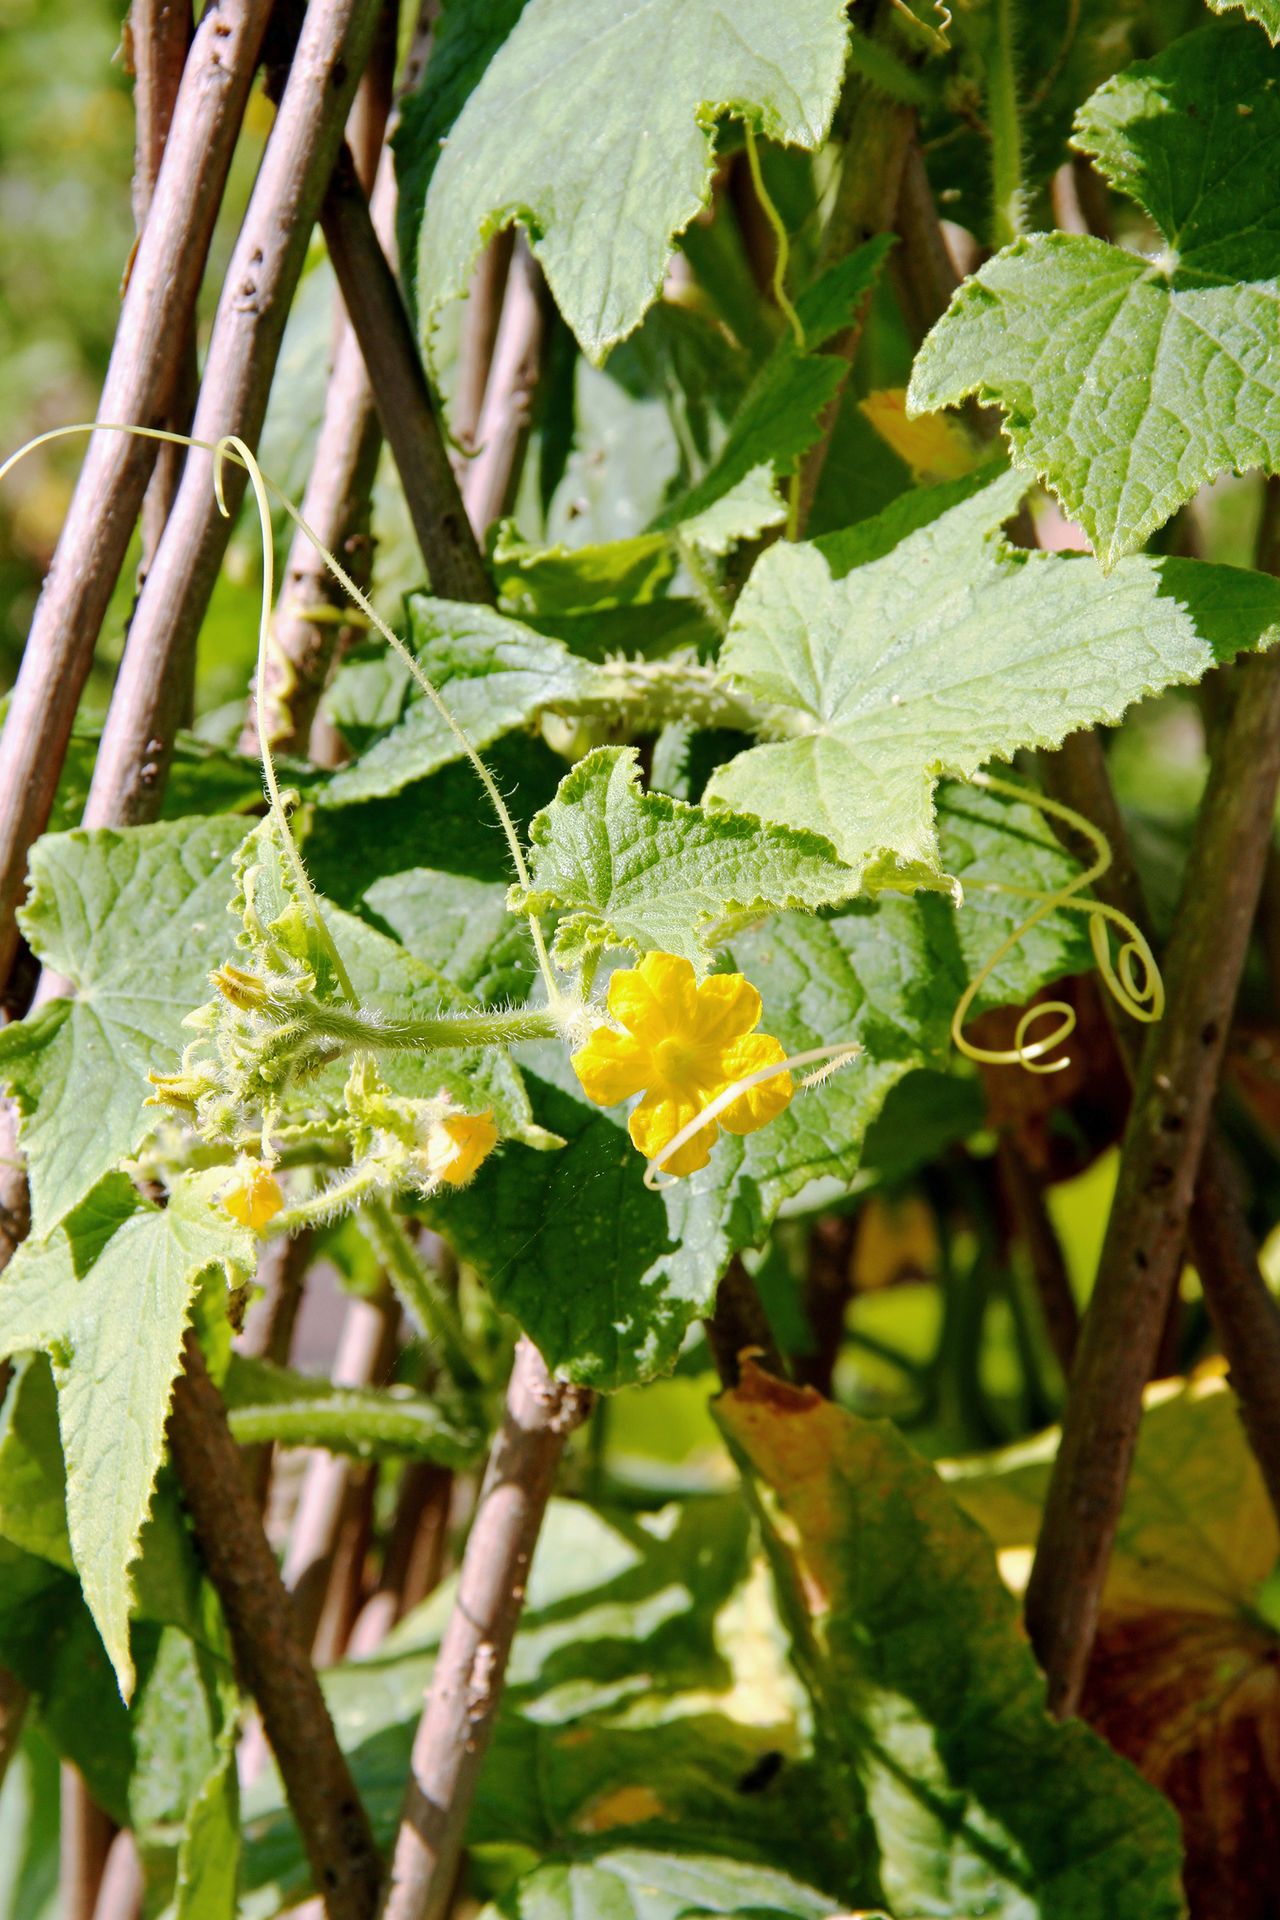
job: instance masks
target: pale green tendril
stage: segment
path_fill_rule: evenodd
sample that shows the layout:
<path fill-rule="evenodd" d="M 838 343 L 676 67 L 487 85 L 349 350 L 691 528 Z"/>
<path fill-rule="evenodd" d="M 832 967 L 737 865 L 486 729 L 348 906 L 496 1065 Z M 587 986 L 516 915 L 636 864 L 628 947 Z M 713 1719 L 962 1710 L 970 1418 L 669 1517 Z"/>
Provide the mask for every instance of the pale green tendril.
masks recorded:
<path fill-rule="evenodd" d="M 962 1030 L 975 1001 L 999 964 L 1037 924 L 1058 910 L 1087 915 L 1091 948 L 1104 984 L 1119 1006 L 1132 1018 L 1149 1024 L 1161 1019 L 1165 1007 L 1164 985 L 1158 964 L 1144 935 L 1128 915 L 1104 902 L 1077 897 L 1107 871 L 1113 862 L 1112 848 L 1102 832 L 1074 809 L 1015 783 L 982 773 L 971 776 L 970 784 L 1031 806 L 1067 825 L 1091 843 L 1096 859 L 1060 889 L 1049 892 L 996 881 L 976 883 L 982 890 L 1037 902 L 1036 908 L 991 955 L 958 1002 L 951 1020 L 951 1037 L 958 1050 L 973 1061 L 990 1065 L 1019 1065 L 1027 1071 L 1046 1075 L 1064 1070 L 1070 1063 L 1069 1055 L 1047 1062 L 1043 1057 L 1065 1042 L 1078 1025 L 1075 1009 L 1062 1000 L 1040 1002 L 1024 1010 L 1018 1022 L 1011 1049 L 987 1049 L 966 1038 Z M 1033 1041 L 1027 1037 L 1033 1026 L 1047 1016 L 1057 1017 L 1054 1029 Z M 1116 962 L 1112 958 L 1108 928 L 1115 925 L 1123 937 Z"/>
<path fill-rule="evenodd" d="M 647 1162 L 644 1177 L 644 1185 L 653 1192 L 678 1183 L 673 1177 L 664 1180 L 659 1177 L 666 1162 L 685 1144 L 718 1118 L 722 1112 L 748 1090 L 794 1068 L 812 1066 L 816 1068 L 799 1082 L 802 1091 L 815 1087 L 858 1057 L 864 1051 L 858 1042 L 845 1042 L 803 1051 L 762 1067 L 734 1081 L 724 1088 L 662 1147 L 660 1152 Z"/>
<path fill-rule="evenodd" d="M 789 236 L 784 222 L 766 187 L 753 128 L 747 121 L 744 125 L 747 160 L 756 196 L 775 237 L 776 247 L 775 261 L 771 284 L 773 295 L 791 330 L 797 353 L 804 354 L 807 348 L 806 333 L 798 311 L 785 288 L 790 255 Z M 798 467 L 788 483 L 787 521 L 786 532 L 788 540 L 795 541 L 799 536 L 800 504 L 800 472 Z"/>
<path fill-rule="evenodd" d="M 257 671 L 259 689 L 264 689 L 267 654 L 271 645 L 274 569 L 268 496 L 275 498 L 370 624 L 403 661 L 414 680 L 437 709 L 481 781 L 505 835 L 519 883 L 527 893 L 533 889 L 514 821 L 492 776 L 476 748 L 410 650 L 381 616 L 281 488 L 262 472 L 251 450 L 235 435 L 213 443 L 167 430 L 102 421 L 61 426 L 33 437 L 0 465 L 0 483 L 20 459 L 44 444 L 77 434 L 113 432 L 209 452 L 214 458 L 214 491 L 220 511 L 227 513 L 222 486 L 223 464 L 229 459 L 247 472 L 258 506 L 264 549 L 263 588 Z M 326 946 L 345 997 L 356 1005 L 348 978 L 307 877 L 282 804 L 263 715 L 264 701 L 256 701 L 258 739 L 269 803 L 285 839 L 300 888 Z M 553 1012 L 566 1017 L 572 1006 L 558 985 L 537 915 L 527 915 L 535 953 Z"/>

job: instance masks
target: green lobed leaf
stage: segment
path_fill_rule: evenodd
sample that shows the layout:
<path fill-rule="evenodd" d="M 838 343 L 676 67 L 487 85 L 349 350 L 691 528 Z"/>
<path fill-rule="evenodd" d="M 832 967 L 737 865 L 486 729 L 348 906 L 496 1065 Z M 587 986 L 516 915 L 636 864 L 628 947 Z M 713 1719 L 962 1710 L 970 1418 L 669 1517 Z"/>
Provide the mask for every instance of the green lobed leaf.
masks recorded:
<path fill-rule="evenodd" d="M 407 1388 L 393 1386 L 371 1389 L 333 1386 L 324 1378 L 305 1375 L 267 1361 L 233 1354 L 223 1390 L 232 1433 L 242 1446 L 273 1442 L 293 1447 L 317 1447 L 362 1459 L 393 1457 L 434 1461 L 459 1471 L 475 1464 L 484 1454 L 486 1435 L 450 1419 L 433 1401 Z"/>
<path fill-rule="evenodd" d="M 1136 64 L 1103 85 L 1079 111 L 1075 141 L 1110 180 L 1148 211 L 1167 243 L 1153 259 L 1081 235 L 1053 234 L 1020 239 L 964 282 L 919 351 L 909 391 L 909 406 L 922 411 L 957 403 L 970 394 L 1001 407 L 1014 460 L 1045 480 L 1084 529 L 1107 570 L 1138 546 L 1206 481 L 1229 469 L 1280 471 L 1280 94 L 1280 59 L 1244 24 L 1185 37 L 1156 59 Z"/>
<path fill-rule="evenodd" d="M 504 1049 L 473 1048 L 431 1053 L 400 1050 L 379 1054 L 378 1075 L 393 1094 L 410 1098 L 433 1098 L 444 1090 L 469 1111 L 491 1109 L 501 1134 L 545 1146 L 545 1138 L 531 1122 L 529 1103 L 518 1070 Z M 364 920 L 327 906 L 324 917 L 364 1012 L 398 1018 L 465 1010 L 477 1004 L 472 996 Z M 238 887 L 231 908 L 246 924 L 237 944 L 253 950 L 256 924 L 317 969 L 319 998 L 338 1001 L 342 998 L 308 910 L 302 906 L 272 818 L 256 825 L 235 858 Z M 285 1120 L 320 1117 L 342 1120 L 350 1061 L 343 1055 L 283 1094 L 282 1111 Z M 225 1005 L 217 998 L 210 1004 L 221 1017 Z"/>
<path fill-rule="evenodd" d="M 1238 9 L 1262 27 L 1274 47 L 1280 40 L 1280 4 L 1275 0 L 1207 0 L 1214 12 L 1223 13 Z"/>
<path fill-rule="evenodd" d="M 421 665 L 474 745 L 481 750 L 508 732 L 530 725 L 540 711 L 586 698 L 601 684 L 602 670 L 574 656 L 562 643 L 541 635 L 482 606 L 411 597 L 408 603 L 411 642 Z M 393 795 L 463 756 L 462 744 L 432 702 L 414 688 L 396 722 L 347 766 L 338 770 L 317 797 L 322 807 L 340 807 L 371 798 Z M 476 786 L 478 804 L 487 805 Z"/>
<path fill-rule="evenodd" d="M 751 1369 L 715 1409 L 759 1500 L 784 1609 L 794 1625 L 797 1662 L 814 1699 L 819 1735 L 848 1781 L 879 1844 L 881 1895 L 893 1913 L 991 1916 L 991 1920 L 1076 1920 L 1086 1912 L 1120 1920 L 1175 1920 L 1184 1915 L 1177 1820 L 1167 1802 L 1078 1721 L 1056 1726 L 1046 1713 L 1044 1686 L 983 1532 L 962 1512 L 937 1476 L 888 1423 L 859 1420 L 808 1389 L 796 1389 Z"/>
<path fill-rule="evenodd" d="M 710 124 L 719 112 L 735 111 L 768 138 L 816 150 L 830 126 L 844 66 L 847 26 L 840 0 L 798 0 L 783 16 L 765 0 L 743 0 L 730 17 L 714 0 L 634 0 L 621 10 L 606 0 L 530 0 L 460 112 L 430 182 L 419 241 L 418 285 L 424 323 L 439 306 L 462 292 L 483 241 L 517 219 L 525 225 L 560 309 L 586 353 L 596 360 L 635 327 L 658 292 L 674 238 L 708 201 L 713 160 Z"/>
<path fill-rule="evenodd" d="M 1051 891 L 1077 870 L 1039 815 L 972 790 L 947 791 L 942 814 L 944 850 L 968 887 L 962 909 L 935 895 L 862 901 L 827 917 L 785 913 L 731 937 L 724 964 L 744 972 L 763 995 L 763 1027 L 792 1051 L 850 1041 L 864 1048 L 854 1063 L 796 1099 L 774 1123 L 746 1138 L 720 1137 L 707 1168 L 656 1193 L 644 1188 L 642 1160 L 627 1138 L 624 1109 L 602 1111 L 588 1104 L 559 1049 L 543 1048 L 522 1057 L 537 1120 L 569 1142 L 562 1152 L 545 1156 L 512 1146 L 481 1169 L 470 1188 L 430 1204 L 431 1221 L 484 1277 L 498 1305 L 515 1316 L 557 1371 L 607 1391 L 671 1369 L 690 1323 L 710 1308 L 718 1279 L 733 1251 L 761 1242 L 781 1203 L 819 1179 L 844 1189 L 858 1168 L 864 1135 L 892 1087 L 919 1066 L 945 1066 L 952 1012 L 969 978 L 1021 920 L 1026 903 L 981 888 L 993 876 Z M 1026 1000 L 1043 983 L 1092 964 L 1082 921 L 1058 914 L 1006 958 L 980 1005 Z"/>
<path fill-rule="evenodd" d="M 1020 748 L 1056 745 L 1076 728 L 1118 720 L 1133 702 L 1170 684 L 1192 681 L 1244 648 L 1269 645 L 1280 629 L 1280 586 L 1268 576 L 1186 560 L 1130 557 L 1105 578 L 1091 560 L 1013 549 L 999 535 L 1024 490 L 1016 476 L 1003 476 L 907 536 L 882 556 L 837 577 L 823 550 L 814 544 L 778 544 L 758 561 L 735 608 L 719 669 L 782 739 L 741 754 L 711 778 L 705 799 L 824 835 L 866 886 L 945 885 L 933 813 L 934 782 L 943 773 L 971 775 L 992 757 L 1009 758 Z"/>
<path fill-rule="evenodd" d="M 831 1899 L 785 1875 L 745 1862 L 673 1851 L 605 1845 L 596 1854 L 543 1862 L 504 1896 L 483 1910 L 483 1920 L 574 1920 L 584 1912 L 605 1920 L 696 1920 L 699 1915 L 736 1915 L 745 1920 L 831 1920 Z"/>
<path fill-rule="evenodd" d="M 376 880 L 364 893 L 364 908 L 419 960 L 439 971 L 483 1005 L 526 1002 L 536 969 L 528 922 L 508 912 L 505 885 L 417 867 Z"/>
<path fill-rule="evenodd" d="M 43 838 L 32 851 L 30 894 L 20 919 L 37 958 L 71 980 L 76 996 L 57 1000 L 0 1032 L 0 1078 L 17 1101 L 32 1196 L 33 1232 L 46 1236 L 120 1158 L 134 1152 L 158 1122 L 155 1110 L 146 1108 L 147 1074 L 175 1069 L 185 1037 L 181 1026 L 187 1013 L 207 995 L 207 971 L 223 957 L 234 850 L 244 836 L 244 822 L 222 817 L 122 830 L 77 831 Z"/>
<path fill-rule="evenodd" d="M 532 890 L 512 889 L 513 911 L 561 914 L 553 949 L 561 965 L 576 965 L 586 953 L 609 946 L 677 953 L 705 967 L 712 947 L 722 942 L 729 923 L 743 915 L 787 908 L 811 908 L 843 899 L 856 888 L 856 877 L 835 860 L 828 844 L 817 835 L 766 826 L 746 813 L 710 812 L 643 788 L 635 748 L 600 748 L 587 755 L 563 780 L 555 800 L 531 823 L 529 851 Z"/>
<path fill-rule="evenodd" d="M 785 1636 L 772 1612 L 767 1580 L 743 1502 L 735 1495 L 706 1497 L 640 1515 L 594 1509 L 581 1501 L 552 1500 L 542 1527 L 491 1746 L 481 1773 L 466 1837 L 480 1871 L 485 1850 L 519 1848 L 534 1858 L 567 1854 L 589 1861 L 602 1850 L 635 1845 L 654 1853 L 726 1857 L 725 1873 L 738 1885 L 752 1866 L 766 1886 L 780 1873 L 838 1886 L 854 1876 L 856 1855 L 813 1768 L 801 1690 L 788 1665 Z M 452 1582 L 403 1623 L 374 1658 L 342 1664 L 325 1676 L 327 1700 L 380 1845 L 393 1839 L 415 1725 L 454 1591 Z M 277 1780 L 249 1790 L 246 1920 L 256 1920 L 306 1891 L 308 1869 Z"/>
<path fill-rule="evenodd" d="M 215 1654 L 171 1626 L 154 1635 L 140 1637 L 139 1682 L 130 1717 L 135 1762 L 129 1785 L 129 1814 L 146 1879 L 147 1905 L 155 1910 L 170 1902 L 174 1920 L 236 1920 L 240 1838 L 234 1755 L 238 1724 L 238 1698 L 225 1631 Z"/>
<path fill-rule="evenodd" d="M 50 1354 L 67 1475 L 67 1521 L 71 1550 L 90 1609 L 126 1699 L 135 1676 L 129 1642 L 129 1614 L 134 1592 L 130 1573 L 164 1447 L 164 1428 L 185 1329 L 199 1276 L 221 1262 L 250 1273 L 254 1264 L 252 1236 L 204 1197 L 208 1180 L 185 1175 L 176 1183 L 164 1210 L 145 1202 L 123 1175 L 108 1175 L 51 1235 L 24 1243 L 0 1280 L 0 1358 L 37 1349 Z"/>
<path fill-rule="evenodd" d="M 397 180 L 397 239 L 402 277 L 416 296 L 415 271 L 422 214 L 429 184 L 454 123 L 487 66 L 520 17 L 527 0 L 445 0 L 433 25 L 429 58 L 420 85 L 405 97 L 393 142 Z"/>

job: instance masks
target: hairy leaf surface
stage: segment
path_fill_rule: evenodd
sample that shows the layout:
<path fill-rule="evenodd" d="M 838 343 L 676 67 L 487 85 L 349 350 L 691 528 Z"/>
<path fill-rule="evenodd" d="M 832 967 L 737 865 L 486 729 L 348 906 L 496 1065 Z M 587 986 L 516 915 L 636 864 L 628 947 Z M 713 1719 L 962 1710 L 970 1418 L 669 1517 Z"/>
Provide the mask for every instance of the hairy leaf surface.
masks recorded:
<path fill-rule="evenodd" d="M 431 1204 L 432 1218 L 461 1254 L 479 1268 L 499 1305 L 516 1316 L 555 1368 L 606 1391 L 671 1368 L 691 1320 L 708 1310 L 720 1275 L 734 1250 L 759 1243 L 782 1202 L 819 1178 L 846 1183 L 857 1170 L 864 1134 L 892 1086 L 916 1067 L 946 1063 L 951 1012 L 973 972 L 1017 924 L 1025 903 L 982 888 L 991 876 L 1050 890 L 1076 869 L 1040 818 L 985 795 L 958 791 L 955 838 L 944 825 L 944 847 L 968 885 L 968 904 L 958 912 L 938 896 L 859 902 L 826 918 L 787 912 L 731 937 L 724 963 L 745 973 L 763 995 L 763 1027 L 792 1051 L 851 1041 L 865 1050 L 850 1066 L 794 1100 L 782 1116 L 755 1135 L 721 1138 L 706 1169 L 656 1193 L 644 1188 L 642 1163 L 625 1131 L 625 1110 L 589 1106 L 559 1049 L 528 1050 L 524 1067 L 537 1119 L 569 1142 L 562 1152 L 536 1155 L 514 1145 L 482 1169 L 470 1189 Z M 1046 981 L 1091 964 L 1081 921 L 1058 915 L 1004 961 L 983 1004 L 1025 999 Z"/>
<path fill-rule="evenodd" d="M 1280 471 L 1280 62 L 1251 27 L 1187 36 L 1153 61 L 1132 66 L 1100 88 L 1079 112 L 1075 142 L 1111 181 L 1149 212 L 1167 243 L 1153 259 L 1080 235 L 1050 234 L 1018 240 L 963 284 L 919 352 L 910 387 L 910 404 L 921 411 L 956 403 L 971 393 L 1002 408 L 1014 459 L 1046 481 L 1085 531 L 1106 568 L 1134 550 L 1206 481 L 1229 469 Z"/>
<path fill-rule="evenodd" d="M 997 1573 L 989 1543 L 923 1461 L 888 1423 L 859 1420 L 813 1392 L 779 1382 L 752 1367 L 715 1410 L 759 1497 L 782 1599 L 795 1627 L 798 1664 L 814 1697 L 820 1735 L 845 1762 L 878 1838 L 883 1899 L 892 1911 L 1071 1920 L 1088 1911 L 1123 1920 L 1176 1920 L 1184 1914 L 1177 1829 L 1169 1806 L 1080 1724 L 1054 1725 L 1045 1712 L 1044 1686 Z"/>
<path fill-rule="evenodd" d="M 1091 560 L 1015 550 L 999 534 L 1023 492 L 1021 480 L 1006 475 L 906 537 L 885 554 L 836 578 L 829 558 L 814 544 L 780 544 L 762 556 L 736 606 L 719 666 L 783 739 L 743 753 L 712 776 L 706 800 L 823 834 L 867 886 L 944 884 L 933 814 L 933 785 L 940 774 L 972 775 L 991 757 L 1010 758 L 1019 748 L 1056 745 L 1075 728 L 1118 720 L 1135 700 L 1175 682 L 1192 681 L 1245 647 L 1270 644 L 1280 629 L 1280 586 L 1268 576 L 1186 560 L 1129 558 L 1106 579 Z"/>
<path fill-rule="evenodd" d="M 248 1275 L 254 1264 L 252 1236 L 206 1198 L 208 1180 L 186 1175 L 176 1183 L 164 1210 L 147 1204 L 122 1175 L 109 1175 L 47 1238 L 25 1242 L 0 1280 L 0 1358 L 40 1349 L 52 1359 L 67 1477 L 67 1520 L 71 1549 L 89 1606 L 126 1698 L 134 1684 L 128 1625 L 133 1589 L 130 1573 L 164 1447 L 164 1429 L 184 1332 L 199 1276 L 223 1262 Z"/>
<path fill-rule="evenodd" d="M 712 162 L 711 124 L 719 112 L 735 111 L 771 139 L 812 149 L 820 145 L 831 122 L 845 59 L 847 23 L 839 0 L 799 0 L 782 15 L 766 0 L 744 0 L 730 11 L 716 0 L 530 0 L 458 116 L 431 179 L 419 241 L 418 282 L 424 323 L 438 306 L 462 292 L 483 241 L 516 219 L 525 224 L 558 305 L 586 353 L 596 360 L 635 327 L 658 292 L 673 241 L 708 199 Z"/>
<path fill-rule="evenodd" d="M 226 905 L 232 886 L 232 854 L 244 835 L 244 823 L 228 817 L 122 830 L 76 831 L 42 839 L 31 854 L 32 889 L 20 917 L 37 958 L 72 981 L 75 998 L 56 1000 L 0 1032 L 0 1080 L 10 1088 L 20 1111 L 20 1141 L 28 1161 L 34 1232 L 45 1236 L 120 1158 L 134 1151 L 153 1129 L 158 1115 L 145 1107 L 148 1071 L 168 1072 L 178 1065 L 185 1015 L 207 995 L 207 971 L 222 957 L 227 937 Z"/>
<path fill-rule="evenodd" d="M 513 889 L 514 910 L 561 913 L 554 950 L 562 964 L 575 965 L 587 952 L 609 946 L 680 953 L 702 967 L 730 924 L 744 916 L 782 908 L 813 908 L 843 899 L 856 889 L 856 877 L 835 860 L 828 844 L 817 835 L 766 826 L 746 813 L 710 812 L 643 788 L 635 748 L 600 748 L 585 757 L 565 778 L 553 803 L 534 820 L 530 835 L 531 893 Z"/>

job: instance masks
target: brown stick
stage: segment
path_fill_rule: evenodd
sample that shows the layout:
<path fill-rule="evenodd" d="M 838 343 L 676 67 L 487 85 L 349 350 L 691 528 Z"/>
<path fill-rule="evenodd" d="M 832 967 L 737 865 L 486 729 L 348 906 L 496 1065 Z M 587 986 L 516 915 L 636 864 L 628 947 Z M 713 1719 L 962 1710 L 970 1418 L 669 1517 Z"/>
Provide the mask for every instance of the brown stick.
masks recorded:
<path fill-rule="evenodd" d="M 128 22 L 134 76 L 135 152 L 132 198 L 135 226 L 138 236 L 144 231 L 194 29 L 190 0 L 132 0 Z M 180 481 L 184 455 L 180 446 L 162 445 L 155 450 L 155 464 L 142 509 L 140 577 L 144 578 L 155 552 Z M 166 424 L 177 431 L 186 431 L 198 384 L 194 329 L 188 324 L 183 345 L 180 370 Z"/>
<path fill-rule="evenodd" d="M 404 304 L 349 156 L 341 154 L 322 208 L 321 224 L 342 295 L 371 379 L 382 428 L 396 462 L 413 526 L 436 594 L 447 599 L 492 603 L 495 594 L 466 516 Z"/>
<path fill-rule="evenodd" d="M 1238 666 L 1235 707 L 1212 766 L 1166 961 L 1167 1011 L 1144 1048 L 1106 1240 L 1076 1363 L 1027 1598 L 1027 1628 L 1048 1676 L 1050 1709 L 1064 1715 L 1077 1706 L 1095 1632 L 1102 1589 L 1140 1423 L 1142 1400 L 1180 1264 L 1198 1166 L 1209 1128 L 1213 1098 L 1257 901 L 1280 771 L 1280 662 L 1268 655 Z"/>
<path fill-rule="evenodd" d="M 367 1920 L 376 1907 L 379 1864 L 369 1824 L 338 1742 L 314 1670 L 299 1637 L 291 1603 L 265 1535 L 219 1393 L 209 1377 L 196 1335 L 187 1333 L 183 1371 L 176 1384 L 169 1428 L 170 1444 L 201 1554 L 222 1602 L 241 1674 L 258 1705 L 312 1868 L 315 1883 L 332 1920 Z"/>
<path fill-rule="evenodd" d="M 213 442 L 236 433 L 252 446 L 259 435 L 289 305 L 379 12 L 378 0 L 317 0 L 307 9 L 281 102 L 219 301 L 193 427 L 194 437 Z M 188 459 L 179 493 L 135 612 L 99 752 L 85 815 L 85 825 L 132 824 L 155 816 L 182 711 L 186 674 L 233 523 L 219 512 L 212 488 L 212 456 L 194 452 Z M 233 510 L 244 492 L 244 473 L 228 465 L 224 474 L 227 505 Z"/>
<path fill-rule="evenodd" d="M 476 429 L 477 452 L 464 471 L 462 486 L 463 499 L 471 525 L 479 539 L 509 507 L 531 423 L 545 332 L 545 292 L 541 272 L 522 236 L 514 246 L 483 404 Z"/>
<path fill-rule="evenodd" d="M 411 1777 L 381 1911 L 385 1920 L 440 1920 L 448 1909 L 477 1778 L 491 1734 L 510 1649 L 523 1603 L 530 1561 L 567 1435 L 587 1417 L 593 1396 L 552 1378 L 534 1345 L 523 1337 L 517 1348 L 503 1425 L 494 1443 L 461 1570 L 458 1593 L 444 1636 L 425 1708 L 415 1736 Z"/>
<path fill-rule="evenodd" d="M 363 1476 L 359 1464 L 342 1455 L 314 1449 L 307 1461 L 283 1568 L 283 1581 L 290 1593 L 303 1642 L 312 1648 L 321 1618 L 330 1577 L 353 1490 Z M 389 1292 L 377 1302 L 355 1299 L 349 1301 L 331 1376 L 335 1386 L 367 1387 L 384 1377 L 392 1362 L 398 1306 L 392 1314 Z"/>
<path fill-rule="evenodd" d="M 282 1236 L 261 1244 L 256 1279 L 261 1295 L 250 1308 L 243 1330 L 235 1342 L 237 1351 L 249 1357 L 261 1357 L 280 1365 L 287 1363 L 312 1249 L 312 1235 L 307 1230 L 295 1236 Z M 269 1443 L 243 1449 L 246 1474 L 256 1489 L 260 1510 L 267 1511 L 274 1447 Z"/>
<path fill-rule="evenodd" d="M 302 504 L 302 516 L 362 588 L 367 588 L 372 571 L 371 498 L 382 442 L 372 389 L 362 355 L 339 298 L 331 374 L 326 389 L 325 408 Z M 344 652 L 352 630 L 329 616 L 350 604 L 310 539 L 295 530 L 272 623 L 272 641 L 265 672 L 266 725 L 269 738 L 280 751 L 307 753 L 317 706 L 333 661 Z M 395 47 L 393 10 L 384 8 L 378 36 L 351 115 L 349 138 L 359 179 L 385 202 L 386 232 L 394 228 L 395 178 L 390 153 L 382 150 L 391 104 Z M 240 747 L 247 754 L 257 754 L 257 685 L 250 693 Z"/>
<path fill-rule="evenodd" d="M 764 1370 L 786 1379 L 787 1370 L 779 1352 L 757 1288 L 738 1255 L 733 1257 L 718 1285 L 713 1311 L 704 1326 L 713 1361 L 723 1386 L 735 1388 L 740 1382 L 742 1356 L 750 1354 Z"/>
<path fill-rule="evenodd" d="M 106 1859 L 93 1912 L 93 1920 L 140 1920 L 143 1910 L 145 1883 L 141 1862 L 132 1832 L 123 1829 L 115 1834 Z"/>
<path fill-rule="evenodd" d="M 62 1762 L 60 1774 L 59 1920 L 93 1920 L 94 1909 L 112 1835 L 112 1823 L 90 1796 L 81 1774 L 70 1762 Z"/>
<path fill-rule="evenodd" d="M 0 1667 L 0 1787 L 3 1783 L 7 1769 L 20 1740 L 28 1702 L 27 1691 L 13 1674 Z"/>
<path fill-rule="evenodd" d="M 213 0 L 201 21 L 181 87 L 149 217 L 135 256 L 98 413 L 98 419 L 151 425 L 162 422 L 171 404 L 215 218 L 268 15 L 270 0 Z M 23 894 L 28 847 L 47 824 L 77 705 L 92 659 L 94 644 L 121 567 L 152 465 L 154 448 L 147 443 L 107 433 L 92 436 L 61 537 L 36 610 L 0 747 L 0 982 L 7 978 L 17 947 L 14 912 Z"/>
<path fill-rule="evenodd" d="M 487 244 L 472 276 L 460 346 L 455 395 L 449 421 L 455 441 L 469 452 L 478 442 L 478 429 L 503 306 L 503 301 L 516 230 L 507 227 Z M 459 472 L 465 475 L 465 462 Z"/>

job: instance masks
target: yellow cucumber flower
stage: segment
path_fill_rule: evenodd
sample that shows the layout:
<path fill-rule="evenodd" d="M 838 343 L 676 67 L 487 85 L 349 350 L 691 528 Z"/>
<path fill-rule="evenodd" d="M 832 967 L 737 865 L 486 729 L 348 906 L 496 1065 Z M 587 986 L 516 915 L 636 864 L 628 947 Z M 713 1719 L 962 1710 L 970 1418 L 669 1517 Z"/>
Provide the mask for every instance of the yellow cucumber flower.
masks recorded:
<path fill-rule="evenodd" d="M 622 1032 L 601 1026 L 570 1061 L 589 1100 L 607 1107 L 644 1092 L 629 1121 L 630 1138 L 646 1158 L 652 1159 L 715 1098 L 739 1080 L 787 1058 L 777 1039 L 753 1032 L 763 1012 L 759 992 L 740 974 L 715 975 L 699 983 L 689 960 L 661 952 L 648 952 L 638 966 L 612 974 L 606 1004 Z M 679 1177 L 705 1167 L 720 1127 L 742 1136 L 768 1123 L 785 1109 L 794 1092 L 790 1073 L 782 1072 L 744 1091 L 663 1163 L 664 1171 Z"/>
<path fill-rule="evenodd" d="M 468 1183 L 497 1143 L 498 1134 L 491 1109 L 479 1114 L 451 1113 L 436 1121 L 430 1128 L 426 1148 L 426 1162 L 429 1176 L 446 1184 L 459 1187 Z"/>
<path fill-rule="evenodd" d="M 259 1234 L 284 1207 L 284 1198 L 280 1185 L 270 1167 L 248 1156 L 242 1156 L 237 1164 L 235 1182 L 221 1194 L 221 1206 L 238 1223 Z"/>

